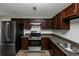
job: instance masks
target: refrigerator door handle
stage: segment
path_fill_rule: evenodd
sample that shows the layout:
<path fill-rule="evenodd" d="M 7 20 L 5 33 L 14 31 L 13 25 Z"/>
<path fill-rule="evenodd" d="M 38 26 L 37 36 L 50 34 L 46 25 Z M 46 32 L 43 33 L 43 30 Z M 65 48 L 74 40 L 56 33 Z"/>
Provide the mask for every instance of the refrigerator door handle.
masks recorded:
<path fill-rule="evenodd" d="M 9 23 L 7 23 L 6 26 L 6 38 L 7 36 L 6 41 L 6 42 L 10 41 L 9 36 Z"/>

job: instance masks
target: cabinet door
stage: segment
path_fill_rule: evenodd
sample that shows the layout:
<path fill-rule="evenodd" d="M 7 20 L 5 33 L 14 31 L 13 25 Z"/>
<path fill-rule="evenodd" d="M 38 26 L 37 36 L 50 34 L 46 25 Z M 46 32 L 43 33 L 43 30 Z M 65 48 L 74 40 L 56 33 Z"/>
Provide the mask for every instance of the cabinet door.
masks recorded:
<path fill-rule="evenodd" d="M 48 27 L 50 28 L 48 29 L 53 29 L 52 24 L 52 20 L 50 18 L 49 22 L 49 26 Z M 46 23 L 48 24 L 48 22 Z"/>
<path fill-rule="evenodd" d="M 64 29 L 69 30 L 70 28 L 70 20 L 66 21 L 63 20 L 62 16 L 62 12 L 58 14 L 57 17 L 57 28 L 60 29 Z"/>
<path fill-rule="evenodd" d="M 76 3 L 72 3 L 71 5 L 66 8 L 63 12 L 63 18 L 67 18 L 72 17 L 76 15 L 77 15 L 77 4 Z"/>
<path fill-rule="evenodd" d="M 48 42 L 49 38 L 45 37 L 42 37 L 41 41 L 42 49 L 44 50 L 48 50 Z"/>
<path fill-rule="evenodd" d="M 47 20 L 41 20 L 41 29 L 47 29 Z"/>
<path fill-rule="evenodd" d="M 57 29 L 62 29 L 63 28 L 63 24 L 64 22 L 62 18 L 61 13 L 60 13 L 56 16 L 57 18 Z"/>
<path fill-rule="evenodd" d="M 54 56 L 66 56 L 66 55 L 59 47 L 55 45 L 54 48 L 55 46 L 54 52 Z"/>
<path fill-rule="evenodd" d="M 54 29 L 58 29 L 61 28 L 61 23 L 62 19 L 60 18 L 60 14 L 56 15 L 52 20 L 52 24 Z"/>
<path fill-rule="evenodd" d="M 23 37 L 21 40 L 21 49 L 25 50 L 28 49 L 28 37 Z"/>
<path fill-rule="evenodd" d="M 77 7 L 78 17 L 79 15 L 79 3 L 77 3 Z"/>
<path fill-rule="evenodd" d="M 30 29 L 31 27 L 30 23 L 31 23 L 30 19 L 25 19 L 24 22 L 24 28 L 26 29 Z"/>
<path fill-rule="evenodd" d="M 66 56 L 66 55 L 55 43 L 50 40 L 47 42 L 49 42 L 48 45 L 49 45 L 48 48 L 49 46 L 49 51 L 51 56 Z"/>
<path fill-rule="evenodd" d="M 43 19 L 39 20 L 41 21 L 41 29 L 51 29 L 52 28 L 51 24 L 52 25 L 51 19 Z"/>
<path fill-rule="evenodd" d="M 57 18 L 56 15 L 53 19 L 52 17 L 52 28 L 55 29 L 57 28 Z"/>
<path fill-rule="evenodd" d="M 62 12 L 58 14 L 53 18 L 52 19 L 52 25 L 53 29 L 64 29 L 69 30 L 70 28 L 70 20 L 66 21 L 63 20 L 62 16 Z"/>
<path fill-rule="evenodd" d="M 54 47 L 55 49 L 54 44 L 50 39 L 49 41 L 49 45 L 48 43 L 49 47 L 48 45 L 49 49 L 49 51 L 51 56 L 54 56 Z"/>

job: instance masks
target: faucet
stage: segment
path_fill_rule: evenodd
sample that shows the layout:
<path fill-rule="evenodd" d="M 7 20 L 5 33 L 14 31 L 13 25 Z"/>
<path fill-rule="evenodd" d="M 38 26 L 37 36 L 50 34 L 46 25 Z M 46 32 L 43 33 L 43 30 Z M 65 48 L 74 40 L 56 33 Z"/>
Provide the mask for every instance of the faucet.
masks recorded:
<path fill-rule="evenodd" d="M 70 46 L 72 45 L 68 43 L 68 48 L 72 47 Z"/>

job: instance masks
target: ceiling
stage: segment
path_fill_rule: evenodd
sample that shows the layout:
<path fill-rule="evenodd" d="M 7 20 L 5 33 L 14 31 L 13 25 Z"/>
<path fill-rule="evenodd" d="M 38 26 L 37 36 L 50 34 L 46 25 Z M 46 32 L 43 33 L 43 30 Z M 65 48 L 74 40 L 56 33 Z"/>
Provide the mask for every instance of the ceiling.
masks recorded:
<path fill-rule="evenodd" d="M 0 16 L 13 17 L 25 17 L 29 18 L 32 17 L 30 18 L 35 17 L 49 17 L 49 18 L 54 16 L 58 13 L 64 9 L 69 5 L 71 4 L 69 3 L 0 3 Z M 33 10 L 33 7 L 36 7 L 36 10 Z"/>

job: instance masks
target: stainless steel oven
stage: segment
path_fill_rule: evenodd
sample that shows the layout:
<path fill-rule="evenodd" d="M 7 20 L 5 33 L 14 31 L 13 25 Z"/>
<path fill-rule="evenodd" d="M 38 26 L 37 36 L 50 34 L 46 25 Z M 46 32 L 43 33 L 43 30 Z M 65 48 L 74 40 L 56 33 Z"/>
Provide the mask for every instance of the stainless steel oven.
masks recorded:
<path fill-rule="evenodd" d="M 41 40 L 29 40 L 29 46 L 41 46 Z"/>
<path fill-rule="evenodd" d="M 29 44 L 28 51 L 41 51 L 41 29 L 40 24 L 42 23 L 31 23 L 31 32 L 29 38 L 29 42 L 28 46 Z M 36 29 L 37 29 L 37 30 L 36 31 Z"/>
<path fill-rule="evenodd" d="M 28 46 L 29 44 L 28 51 L 41 51 L 41 37 L 30 37 L 28 41 Z"/>

